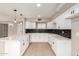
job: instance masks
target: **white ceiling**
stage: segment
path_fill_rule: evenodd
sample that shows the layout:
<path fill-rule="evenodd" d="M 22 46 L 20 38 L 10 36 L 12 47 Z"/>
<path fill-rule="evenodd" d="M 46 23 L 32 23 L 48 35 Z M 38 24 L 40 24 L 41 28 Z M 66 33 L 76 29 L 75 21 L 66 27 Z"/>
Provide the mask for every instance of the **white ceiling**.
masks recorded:
<path fill-rule="evenodd" d="M 38 18 L 38 14 L 39 16 L 40 14 L 41 18 L 51 18 L 53 14 L 54 15 L 58 10 L 59 12 L 60 8 L 62 8 L 64 4 L 60 3 L 41 3 L 41 7 L 37 7 L 36 4 L 37 3 L 3 3 L 1 4 L 0 2 L 0 21 L 4 21 L 2 19 L 6 18 L 5 19 L 5 21 L 9 21 L 13 20 L 15 15 L 13 10 L 15 9 L 19 10 L 17 12 L 17 16 L 19 19 L 21 12 L 23 15 L 23 17 L 30 18 Z"/>

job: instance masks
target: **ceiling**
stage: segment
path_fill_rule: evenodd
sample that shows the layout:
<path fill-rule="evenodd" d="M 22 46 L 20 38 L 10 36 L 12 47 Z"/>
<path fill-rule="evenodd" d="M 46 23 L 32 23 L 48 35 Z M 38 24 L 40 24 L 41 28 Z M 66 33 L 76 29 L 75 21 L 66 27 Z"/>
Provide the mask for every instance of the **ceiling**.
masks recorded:
<path fill-rule="evenodd" d="M 40 7 L 37 7 L 36 4 L 38 3 L 0 3 L 0 21 L 13 21 L 15 17 L 15 14 L 13 10 L 16 9 L 17 9 L 17 14 L 16 12 L 17 18 L 18 20 L 23 17 L 25 17 L 25 18 L 30 20 L 31 19 L 37 19 L 40 14 L 40 18 L 45 19 L 49 19 L 53 17 L 54 14 L 55 16 L 57 12 L 60 11 L 61 7 L 63 9 L 64 6 L 68 4 L 60 3 L 40 3 Z M 69 6 L 73 4 L 71 4 L 70 3 L 68 7 L 71 7 Z M 23 16 L 20 16 L 20 14 L 23 14 Z M 67 9 L 67 8 L 66 7 L 66 9 Z"/>

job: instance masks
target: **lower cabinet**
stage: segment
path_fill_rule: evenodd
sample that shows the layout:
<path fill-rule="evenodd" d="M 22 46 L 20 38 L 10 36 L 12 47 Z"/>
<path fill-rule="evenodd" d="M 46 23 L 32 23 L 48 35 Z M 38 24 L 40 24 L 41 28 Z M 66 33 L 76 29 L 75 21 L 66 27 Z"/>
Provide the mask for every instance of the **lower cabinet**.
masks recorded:
<path fill-rule="evenodd" d="M 5 43 L 4 38 L 0 38 L 0 56 L 4 56 L 5 50 Z"/>
<path fill-rule="evenodd" d="M 28 47 L 29 45 L 29 36 L 27 36 L 23 38 L 22 37 L 22 41 L 20 41 L 20 55 L 24 55 L 23 54 Z"/>
<path fill-rule="evenodd" d="M 49 43 L 52 49 L 56 55 L 57 56 L 71 56 L 71 40 L 66 38 L 54 37 L 52 36 L 51 38 L 50 36 Z"/>
<path fill-rule="evenodd" d="M 15 40 L 6 40 L 5 43 L 5 54 L 6 52 L 5 56 L 19 56 L 23 55 L 23 54 L 28 47 L 29 45 L 29 36 L 18 36 L 20 37 L 16 37 Z"/>
<path fill-rule="evenodd" d="M 32 33 L 31 32 L 30 37 L 31 42 L 48 42 L 48 34 L 44 33 Z"/>

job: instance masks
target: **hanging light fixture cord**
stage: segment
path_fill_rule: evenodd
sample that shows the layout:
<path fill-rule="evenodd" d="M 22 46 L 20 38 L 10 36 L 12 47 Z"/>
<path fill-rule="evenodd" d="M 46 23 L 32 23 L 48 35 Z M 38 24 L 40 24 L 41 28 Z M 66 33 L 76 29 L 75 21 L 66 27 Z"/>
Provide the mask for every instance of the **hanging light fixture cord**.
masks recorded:
<path fill-rule="evenodd" d="M 12 10 L 15 12 L 15 17 L 14 21 L 16 24 L 16 14 L 17 10 L 16 9 Z"/>

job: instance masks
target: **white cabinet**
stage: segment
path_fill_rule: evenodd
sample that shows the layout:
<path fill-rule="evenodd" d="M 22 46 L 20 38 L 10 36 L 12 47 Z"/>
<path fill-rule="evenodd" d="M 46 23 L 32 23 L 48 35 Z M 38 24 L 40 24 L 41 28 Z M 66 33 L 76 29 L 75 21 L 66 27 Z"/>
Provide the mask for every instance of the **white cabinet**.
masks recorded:
<path fill-rule="evenodd" d="M 39 33 L 32 33 L 31 32 L 30 37 L 31 42 L 39 42 L 40 41 L 39 37 Z"/>
<path fill-rule="evenodd" d="M 5 52 L 5 43 L 4 38 L 0 38 L 0 56 L 4 56 Z"/>
<path fill-rule="evenodd" d="M 25 27 L 27 29 L 36 29 L 36 23 L 34 22 L 27 21 Z"/>
<path fill-rule="evenodd" d="M 56 37 L 52 36 L 51 36 L 49 40 L 49 43 L 53 51 L 55 52 L 56 56 L 71 56 L 71 40 L 66 38 L 58 37 L 54 36 Z"/>
<path fill-rule="evenodd" d="M 51 47 L 53 42 L 54 41 L 54 37 L 53 36 L 52 37 L 50 33 L 49 35 L 48 42 L 50 45 Z"/>
<path fill-rule="evenodd" d="M 75 8 L 73 9 L 75 10 L 73 10 L 75 14 L 78 13 L 79 13 L 79 6 Z"/>
<path fill-rule="evenodd" d="M 5 40 L 5 54 L 6 52 L 5 56 L 19 56 L 23 55 L 23 54 L 28 47 L 29 45 L 29 36 L 16 36 L 18 37 L 13 37 L 13 38 L 9 40 L 9 37 L 8 40 Z"/>
<path fill-rule="evenodd" d="M 66 17 L 64 18 L 68 19 L 72 19 L 78 17 L 79 17 L 79 4 L 77 4 L 72 8 L 71 8 L 69 12 L 68 12 Z"/>
<path fill-rule="evenodd" d="M 56 47 L 55 45 L 56 49 L 56 52 L 55 52 L 57 56 L 71 56 L 71 44 L 70 40 L 66 39 L 62 40 L 62 39 L 56 41 Z"/>
<path fill-rule="evenodd" d="M 31 42 L 48 42 L 48 34 L 44 33 L 32 33 L 31 32 L 30 37 Z"/>
<path fill-rule="evenodd" d="M 23 38 L 19 37 L 20 39 L 20 54 L 21 56 L 28 47 L 29 45 L 29 36 L 25 36 L 27 37 L 21 37 Z"/>
<path fill-rule="evenodd" d="M 46 24 L 44 23 L 37 23 L 37 29 L 46 29 Z"/>
<path fill-rule="evenodd" d="M 6 52 L 5 56 L 19 56 L 20 54 L 20 42 L 17 40 L 6 40 L 5 45 L 5 54 Z"/>
<path fill-rule="evenodd" d="M 56 29 L 56 26 L 55 26 L 53 21 L 49 22 L 47 24 L 47 29 Z"/>

